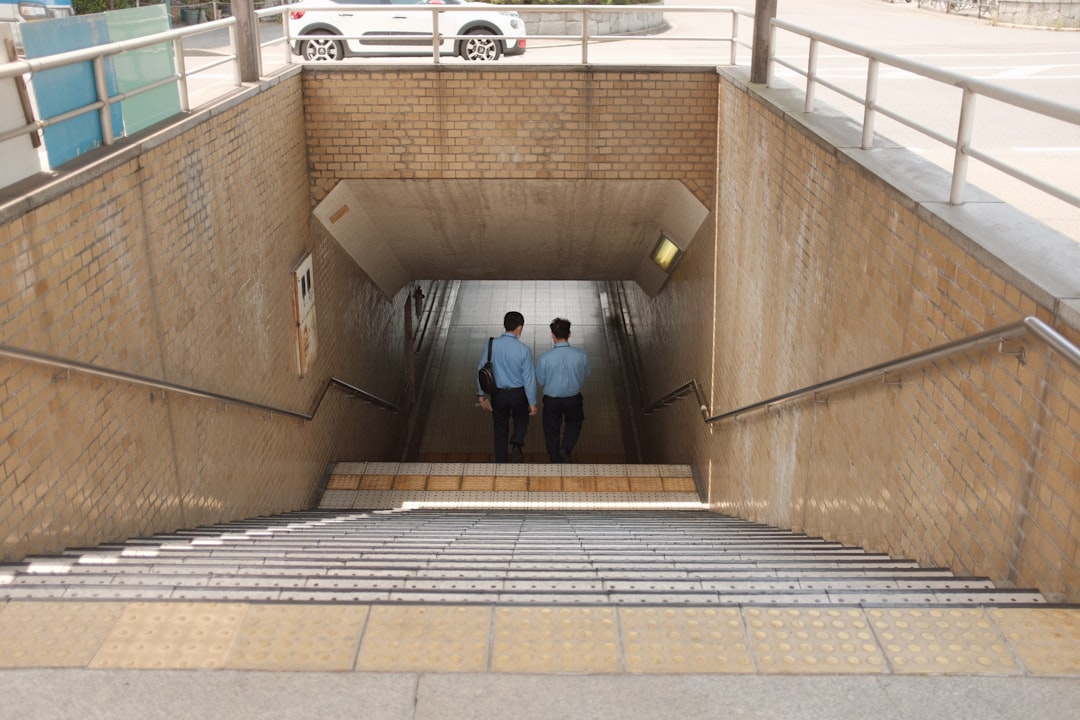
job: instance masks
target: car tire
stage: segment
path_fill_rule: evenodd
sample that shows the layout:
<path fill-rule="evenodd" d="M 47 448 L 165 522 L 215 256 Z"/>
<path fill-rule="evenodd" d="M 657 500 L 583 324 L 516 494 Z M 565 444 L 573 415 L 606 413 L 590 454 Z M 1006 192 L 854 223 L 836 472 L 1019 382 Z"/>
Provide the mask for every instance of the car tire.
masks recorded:
<path fill-rule="evenodd" d="M 332 39 L 334 35 L 326 31 L 313 31 L 310 35 L 317 35 L 326 37 L 313 38 L 302 41 L 300 54 L 305 61 L 331 61 L 342 60 L 344 56 L 343 46 L 340 41 Z"/>
<path fill-rule="evenodd" d="M 467 37 L 462 40 L 459 53 L 462 58 L 468 61 L 489 61 L 498 60 L 502 54 L 502 40 L 496 39 L 490 31 L 482 29 L 475 29 L 466 33 Z"/>

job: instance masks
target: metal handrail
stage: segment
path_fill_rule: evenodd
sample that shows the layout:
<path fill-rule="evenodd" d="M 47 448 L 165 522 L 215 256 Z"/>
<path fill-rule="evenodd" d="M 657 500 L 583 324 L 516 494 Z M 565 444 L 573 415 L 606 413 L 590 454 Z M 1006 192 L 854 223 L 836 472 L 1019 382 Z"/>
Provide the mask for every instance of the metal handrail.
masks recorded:
<path fill-rule="evenodd" d="M 257 411 L 308 421 L 313 420 L 330 388 L 335 387 L 368 403 L 394 413 L 400 412 L 401 408 L 395 404 L 334 377 L 328 379 L 310 413 L 301 412 L 257 403 L 238 398 L 157 379 L 112 369 L 27 349 L 0 344 L 0 356 L 34 363 L 51 367 L 139 385 L 154 389 L 237 406 Z"/>
<path fill-rule="evenodd" d="M 781 30 L 806 38 L 810 42 L 806 70 L 777 56 L 775 40 L 770 43 L 769 84 L 772 85 L 773 65 L 781 66 L 805 78 L 804 111 L 812 114 L 816 86 L 821 86 L 863 107 L 861 148 L 870 150 L 875 144 L 875 117 L 881 115 L 952 149 L 954 153 L 949 202 L 953 205 L 963 204 L 963 195 L 967 182 L 967 161 L 971 158 L 1073 206 L 1080 207 L 1080 195 L 1046 182 L 973 147 L 975 99 L 980 96 L 1040 115 L 1080 127 L 1080 108 L 1071 106 L 884 52 L 815 31 L 774 18 L 770 23 L 774 33 Z M 962 90 L 960 123 L 955 137 L 946 136 L 880 104 L 876 95 L 881 64 Z M 819 43 L 867 59 L 868 65 L 864 95 L 860 96 L 820 77 L 816 67 Z"/>
<path fill-rule="evenodd" d="M 947 356 L 997 343 L 1001 352 L 1003 342 L 1026 333 L 1034 335 L 1076 368 L 1080 369 L 1080 348 L 1044 322 L 1034 317 L 1027 317 L 1022 320 L 868 367 L 854 372 L 772 397 L 712 416 L 707 415 L 709 411 L 696 380 L 690 380 L 648 406 L 647 412 L 660 408 L 685 396 L 692 390 L 697 396 L 705 423 L 711 424 L 737 418 L 743 415 L 830 391 L 834 391 L 876 378 L 887 379 L 888 375 L 941 359 Z M 1022 348 L 1018 354 L 1023 358 Z"/>

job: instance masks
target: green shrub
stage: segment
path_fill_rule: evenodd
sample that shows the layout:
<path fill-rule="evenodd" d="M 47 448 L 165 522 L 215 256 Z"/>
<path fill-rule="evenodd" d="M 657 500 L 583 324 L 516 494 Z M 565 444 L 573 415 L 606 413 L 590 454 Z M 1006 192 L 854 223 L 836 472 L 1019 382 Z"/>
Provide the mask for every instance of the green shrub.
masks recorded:
<path fill-rule="evenodd" d="M 104 12 L 109 10 L 124 9 L 132 7 L 130 0 L 73 0 L 72 4 L 75 14 L 80 15 L 84 15 Z"/>

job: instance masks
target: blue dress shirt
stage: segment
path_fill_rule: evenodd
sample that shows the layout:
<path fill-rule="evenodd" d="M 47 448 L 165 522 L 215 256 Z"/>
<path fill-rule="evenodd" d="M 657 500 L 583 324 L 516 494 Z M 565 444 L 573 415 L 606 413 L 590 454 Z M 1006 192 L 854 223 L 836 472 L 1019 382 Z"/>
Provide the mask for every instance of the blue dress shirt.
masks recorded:
<path fill-rule="evenodd" d="M 556 342 L 553 348 L 542 354 L 537 364 L 536 379 L 544 388 L 544 395 L 552 397 L 573 397 L 579 393 L 585 378 L 590 372 L 589 360 L 584 350 L 570 346 L 568 341 Z"/>
<path fill-rule="evenodd" d="M 531 349 L 512 333 L 507 332 L 494 339 L 492 350 L 492 363 L 497 386 L 501 388 L 510 388 L 523 387 L 530 406 L 536 406 L 537 400 L 536 379 Z M 487 362 L 487 342 L 485 341 L 477 371 Z M 477 381 L 478 396 L 484 394 Z"/>

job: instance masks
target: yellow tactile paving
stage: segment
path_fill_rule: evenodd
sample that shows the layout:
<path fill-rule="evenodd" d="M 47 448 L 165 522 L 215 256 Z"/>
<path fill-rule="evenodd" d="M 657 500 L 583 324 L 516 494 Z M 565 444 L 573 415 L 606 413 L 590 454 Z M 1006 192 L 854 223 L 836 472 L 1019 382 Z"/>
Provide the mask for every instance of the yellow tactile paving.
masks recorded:
<path fill-rule="evenodd" d="M 494 476 L 463 476 L 461 483 L 461 491 L 490 491 L 494 490 L 495 479 Z"/>
<path fill-rule="evenodd" d="M 981 609 L 871 609 L 866 613 L 895 673 L 938 674 L 975 673 L 1010 674 L 1021 672 L 1015 658 L 989 616 Z"/>
<path fill-rule="evenodd" d="M 377 606 L 372 608 L 355 668 L 361 671 L 467 672 L 486 672 L 488 665 L 488 647 L 490 635 L 492 609 L 487 607 L 443 606 Z"/>
<path fill-rule="evenodd" d="M 430 491 L 457 491 L 461 490 L 461 478 L 457 476 L 429 476 L 427 483 L 427 489 Z"/>
<path fill-rule="evenodd" d="M 362 475 L 346 474 L 339 474 L 335 473 L 330 478 L 326 487 L 327 490 L 355 490 L 359 489 L 361 479 Z"/>
<path fill-rule="evenodd" d="M 627 671 L 643 673 L 753 673 L 756 669 L 739 608 L 623 608 L 618 611 Z"/>
<path fill-rule="evenodd" d="M 524 476 L 516 477 L 509 476 L 505 477 L 496 477 L 494 480 L 494 489 L 498 492 L 526 492 L 528 489 L 528 477 Z"/>
<path fill-rule="evenodd" d="M 391 490 L 394 479 L 394 475 L 364 475 L 360 482 L 360 490 Z"/>
<path fill-rule="evenodd" d="M 827 609 L 807 608 L 744 608 L 744 615 L 753 649 L 760 672 L 797 674 L 808 673 L 880 673 L 888 671 L 885 658 L 874 636 L 869 622 L 862 609 L 846 608 Z"/>
<path fill-rule="evenodd" d="M 276 671 L 343 671 L 353 669 L 368 613 L 368 606 L 290 605 L 253 605 L 248 608 L 225 663 L 225 668 Z"/>
<path fill-rule="evenodd" d="M 944 608 L 936 609 L 624 607 L 614 608 L 567 607 L 391 606 L 295 604 L 11 601 L 0 606 L 0 667 L 187 668 L 297 671 L 529 672 L 534 673 L 761 673 L 816 674 L 891 673 L 1080 676 L 1080 609 L 1039 608 L 993 609 Z"/>
<path fill-rule="evenodd" d="M 630 483 L 628 478 L 624 477 L 599 477 L 595 479 L 597 492 L 630 492 Z"/>
<path fill-rule="evenodd" d="M 123 612 L 123 603 L 71 602 L 14 602 L 0 607 L 0 667 L 8 668 L 25 667 L 83 667 L 88 664 Z"/>
<path fill-rule="evenodd" d="M 663 480 L 660 478 L 630 477 L 629 482 L 631 492 L 664 492 Z"/>
<path fill-rule="evenodd" d="M 566 492 L 597 492 L 597 478 L 583 477 L 568 477 L 563 479 L 563 490 Z"/>
<path fill-rule="evenodd" d="M 223 666 L 248 607 L 245 603 L 133 603 L 127 605 L 122 615 L 91 662 L 90 668 L 142 668 L 146 669 L 219 668 Z"/>
<path fill-rule="evenodd" d="M 424 490 L 427 482 L 427 475 L 396 475 L 391 488 L 396 491 L 420 491 Z"/>
<path fill-rule="evenodd" d="M 495 610 L 495 629 L 491 666 L 495 672 L 549 673 L 554 672 L 615 673 L 621 671 L 618 622 L 615 608 L 544 607 L 503 607 Z"/>
<path fill-rule="evenodd" d="M 562 478 L 558 477 L 534 477 L 529 477 L 528 486 L 529 492 L 558 492 L 562 490 Z"/>
<path fill-rule="evenodd" d="M 673 478 L 662 478 L 662 486 L 665 492 L 698 492 L 693 478 L 685 477 L 675 477 Z"/>
<path fill-rule="evenodd" d="M 1042 675 L 1080 675 L 1080 609 L 1041 608 L 1037 609 L 1005 609 L 995 608 L 987 612 L 1003 633 L 1006 640 L 1029 673 Z"/>

